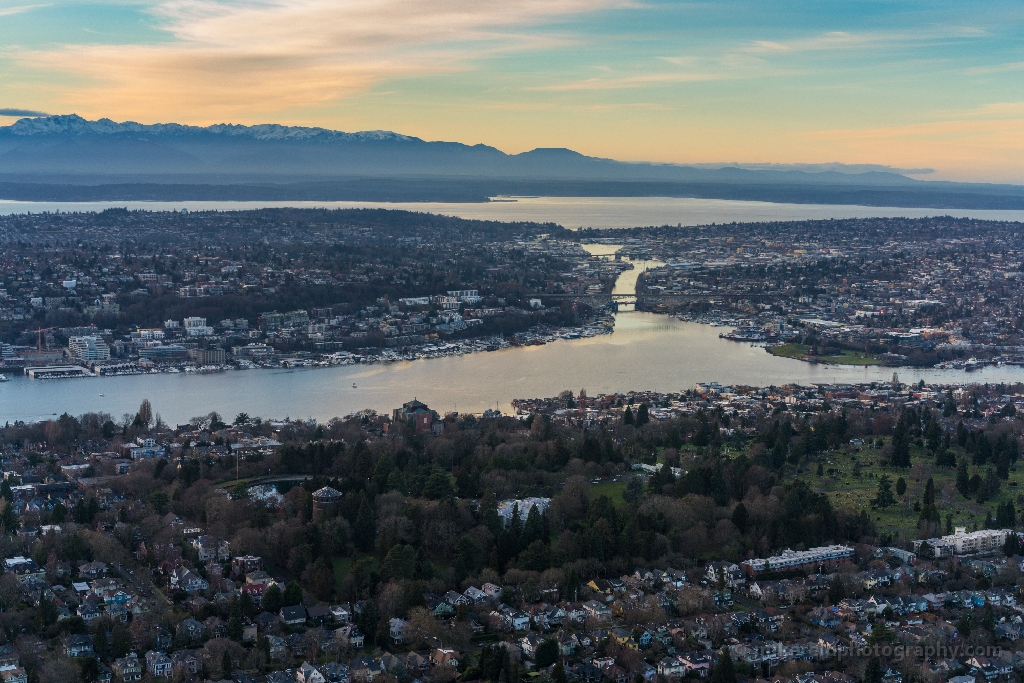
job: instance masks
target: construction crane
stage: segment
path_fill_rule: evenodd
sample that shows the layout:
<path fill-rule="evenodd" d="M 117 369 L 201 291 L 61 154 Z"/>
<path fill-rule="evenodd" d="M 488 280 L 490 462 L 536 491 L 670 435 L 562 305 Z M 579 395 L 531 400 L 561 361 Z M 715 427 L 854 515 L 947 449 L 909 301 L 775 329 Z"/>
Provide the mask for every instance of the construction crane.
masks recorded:
<path fill-rule="evenodd" d="M 37 334 L 37 359 L 41 357 L 42 353 L 42 333 L 57 329 L 57 327 L 52 327 L 48 328 L 39 328 L 36 330 Z"/>

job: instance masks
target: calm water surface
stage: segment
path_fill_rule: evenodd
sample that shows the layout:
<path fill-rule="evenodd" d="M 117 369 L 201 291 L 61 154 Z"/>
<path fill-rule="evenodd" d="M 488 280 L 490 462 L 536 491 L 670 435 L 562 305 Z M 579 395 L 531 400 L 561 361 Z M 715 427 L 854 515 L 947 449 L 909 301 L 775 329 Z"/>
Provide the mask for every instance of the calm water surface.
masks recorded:
<path fill-rule="evenodd" d="M 240 210 L 274 207 L 384 208 L 429 212 L 483 220 L 553 222 L 571 229 L 583 227 L 612 228 L 658 225 L 700 225 L 716 223 L 804 220 L 811 219 L 879 217 L 920 217 L 942 215 L 997 220 L 1024 221 L 1024 211 L 870 207 L 851 205 L 821 205 L 683 198 L 651 197 L 530 197 L 486 203 L 440 203 L 314 202 L 259 202 L 199 201 L 163 202 L 25 202 L 0 200 L 0 214 L 65 211 L 96 211 L 115 206 L 158 211 L 187 208 L 191 210 Z"/>
<path fill-rule="evenodd" d="M 19 376 L 0 385 L 0 420 L 35 420 L 66 411 L 72 414 L 102 410 L 117 416 L 135 409 L 147 397 L 166 422 L 177 423 L 213 410 L 230 417 L 242 411 L 257 416 L 327 419 L 366 408 L 388 411 L 415 397 L 440 410 L 478 411 L 496 406 L 507 412 L 512 398 L 552 396 L 565 389 L 586 389 L 589 394 L 633 390 L 677 391 L 691 388 L 698 380 L 760 385 L 841 381 L 857 382 L 891 379 L 893 368 L 830 367 L 770 356 L 764 349 L 719 339 L 721 329 L 643 312 L 619 313 L 614 333 L 590 339 L 562 340 L 539 347 L 525 347 L 456 357 L 389 364 L 314 369 L 234 371 L 208 375 L 149 375 L 88 379 L 39 381 Z M 977 372 L 898 369 L 901 381 L 1024 381 L 1021 369 L 989 367 Z"/>
<path fill-rule="evenodd" d="M 626 311 L 617 314 L 614 333 L 589 339 L 561 340 L 540 347 L 525 347 L 432 360 L 325 368 L 234 371 L 207 375 L 166 374 L 68 380 L 39 381 L 20 376 L 0 385 L 0 421 L 44 419 L 55 414 L 104 411 L 116 416 L 135 411 L 146 397 L 165 421 L 174 424 L 214 410 L 229 418 L 242 411 L 254 416 L 328 419 L 367 408 L 387 412 L 414 397 L 441 411 L 477 412 L 496 407 L 508 412 L 513 398 L 553 396 L 565 389 L 596 393 L 636 390 L 678 391 L 690 388 L 698 381 L 768 385 L 823 382 L 866 382 L 892 379 L 892 367 L 831 367 L 771 356 L 762 348 L 719 339 L 720 329 L 650 313 Z M 854 215 L 886 215 L 879 209 L 685 200 L 540 199 L 513 204 L 453 205 L 452 214 L 475 218 L 550 220 L 569 225 L 574 201 L 602 219 L 577 223 L 608 226 L 689 222 L 696 223 L 793 218 L 824 217 L 828 209 L 850 208 Z M 978 372 L 898 369 L 902 381 L 973 382 L 1024 381 L 1024 369 L 988 367 Z M 640 262 L 620 276 L 614 292 L 632 293 L 639 273 L 658 262 Z M 610 255 L 617 248 L 610 245 L 586 245 L 593 254 Z M 714 203 L 731 205 L 728 211 L 715 213 L 708 207 Z M 443 205 L 413 205 L 433 212 Z M 910 210 L 899 209 L 897 215 L 911 215 Z M 1024 212 L 969 212 L 1011 214 Z"/>

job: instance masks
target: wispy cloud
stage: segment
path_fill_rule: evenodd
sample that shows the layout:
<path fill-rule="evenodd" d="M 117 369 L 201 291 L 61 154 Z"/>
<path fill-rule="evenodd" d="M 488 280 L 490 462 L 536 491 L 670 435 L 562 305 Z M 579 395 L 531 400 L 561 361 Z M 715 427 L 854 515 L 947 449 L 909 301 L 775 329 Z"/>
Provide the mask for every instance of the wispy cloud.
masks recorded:
<path fill-rule="evenodd" d="M 0 8 L 0 17 L 21 14 L 35 9 L 49 6 L 49 4 L 31 4 L 29 5 L 25 5 L 2 8 Z"/>
<path fill-rule="evenodd" d="M 114 110 L 147 119 L 166 114 L 168 102 L 174 102 L 180 115 L 196 121 L 280 111 L 287 108 L 324 106 L 386 79 L 463 69 L 471 58 L 508 51 L 537 49 L 567 42 L 569 37 L 520 30 L 564 17 L 624 5 L 628 0 L 452 0 L 437 3 L 420 0 L 275 0 L 245 4 L 214 0 L 165 0 L 153 10 L 161 25 L 174 39 L 168 43 L 141 45 L 78 45 L 20 54 L 24 64 L 85 78 L 84 84 L 67 91 L 67 98 L 81 109 L 97 112 Z"/>
<path fill-rule="evenodd" d="M 935 27 L 914 32 L 862 32 L 832 31 L 786 41 L 755 40 L 748 44 L 740 47 L 739 51 L 755 54 L 779 54 L 837 50 L 852 50 L 876 48 L 883 45 L 904 46 L 939 40 L 977 38 L 988 35 L 984 29 L 966 26 L 954 26 L 950 27 Z"/>
<path fill-rule="evenodd" d="M 743 78 L 743 76 L 718 72 L 668 72 L 662 73 L 603 78 L 590 78 L 568 83 L 532 87 L 527 89 L 534 91 L 559 92 L 595 90 L 612 90 L 650 87 L 665 84 L 705 82 Z"/>
<path fill-rule="evenodd" d="M 986 66 L 968 68 L 961 71 L 964 75 L 984 75 L 1020 71 L 1024 71 L 1024 62 L 1012 62 Z"/>

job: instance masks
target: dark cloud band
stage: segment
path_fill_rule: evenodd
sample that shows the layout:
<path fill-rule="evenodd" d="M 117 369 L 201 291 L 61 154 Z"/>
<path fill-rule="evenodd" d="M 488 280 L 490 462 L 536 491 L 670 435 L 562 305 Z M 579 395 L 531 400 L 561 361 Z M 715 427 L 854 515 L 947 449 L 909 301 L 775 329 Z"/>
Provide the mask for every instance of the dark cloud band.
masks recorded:
<path fill-rule="evenodd" d="M 32 110 L 13 108 L 0 108 L 0 116 L 9 117 L 32 117 L 47 116 L 47 113 Z"/>

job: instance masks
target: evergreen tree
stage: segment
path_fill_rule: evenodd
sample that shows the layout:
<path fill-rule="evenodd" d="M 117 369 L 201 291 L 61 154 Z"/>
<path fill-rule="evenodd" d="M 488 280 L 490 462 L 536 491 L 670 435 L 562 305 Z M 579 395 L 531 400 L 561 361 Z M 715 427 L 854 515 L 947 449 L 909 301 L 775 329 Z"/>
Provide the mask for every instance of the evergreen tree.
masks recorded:
<path fill-rule="evenodd" d="M 882 683 L 883 679 L 883 674 L 880 659 L 876 656 L 869 659 L 865 670 L 864 683 Z"/>
<path fill-rule="evenodd" d="M 828 599 L 830 603 L 834 605 L 837 604 L 846 598 L 846 586 L 839 574 L 836 574 L 830 586 L 828 593 Z"/>
<path fill-rule="evenodd" d="M 710 676 L 711 683 L 736 683 L 736 675 L 733 663 L 728 648 L 723 648 L 722 653 Z"/>
<path fill-rule="evenodd" d="M 879 480 L 876 496 L 872 502 L 872 506 L 884 509 L 896 503 L 896 499 L 891 488 L 891 481 L 887 474 L 883 474 Z"/>
<path fill-rule="evenodd" d="M 302 588 L 298 582 L 293 580 L 287 583 L 283 598 L 285 606 L 294 606 L 302 604 L 303 594 Z"/>
<path fill-rule="evenodd" d="M 97 683 L 100 674 L 99 661 L 96 657 L 88 657 L 80 661 L 81 675 L 80 675 L 82 683 Z"/>
<path fill-rule="evenodd" d="M 958 491 L 961 495 L 967 496 L 970 491 L 970 476 L 968 470 L 967 457 L 961 457 L 957 465 L 957 471 L 955 484 Z"/>
<path fill-rule="evenodd" d="M 937 421 L 933 419 L 930 419 L 925 430 L 925 439 L 928 450 L 935 454 L 942 442 L 942 430 Z"/>
<path fill-rule="evenodd" d="M 1024 554 L 1024 548 L 1021 543 L 1020 538 L 1015 532 L 1007 535 L 1003 548 L 1004 554 L 1008 557 Z"/>
<path fill-rule="evenodd" d="M 113 630 L 112 655 L 116 658 L 120 658 L 125 656 L 131 652 L 133 648 L 133 644 L 130 633 L 127 627 L 122 624 L 116 624 Z"/>
<path fill-rule="evenodd" d="M 356 547 L 364 552 L 368 552 L 372 551 L 374 545 L 376 533 L 376 525 L 373 511 L 371 506 L 364 493 L 362 496 L 353 530 L 353 537 Z"/>
<path fill-rule="evenodd" d="M 535 541 L 542 540 L 543 530 L 543 525 L 540 512 L 537 506 L 532 506 L 528 514 L 520 539 L 520 547 L 524 549 Z"/>
<path fill-rule="evenodd" d="M 641 403 L 638 409 L 636 417 L 636 424 L 638 427 L 647 424 L 650 420 L 649 416 L 649 412 L 647 404 Z"/>
<path fill-rule="evenodd" d="M 893 435 L 892 443 L 893 449 L 891 462 L 894 467 L 901 468 L 905 468 L 910 466 L 910 453 L 909 449 L 910 441 L 909 436 L 905 430 L 898 430 Z"/>
<path fill-rule="evenodd" d="M 732 514 L 732 521 L 741 534 L 746 532 L 749 521 L 749 514 L 747 509 L 741 501 L 735 507 Z"/>
<path fill-rule="evenodd" d="M 907 486 L 905 479 L 903 477 L 899 477 L 896 482 L 895 490 L 897 496 L 902 496 L 906 492 Z"/>
<path fill-rule="evenodd" d="M 634 416 L 631 409 L 628 405 L 623 414 L 623 423 L 626 425 L 634 425 Z"/>
<path fill-rule="evenodd" d="M 502 523 L 497 511 L 497 503 L 496 498 L 493 492 L 486 491 L 481 501 L 481 523 L 489 529 L 492 534 L 497 534 L 502 528 Z"/>
<path fill-rule="evenodd" d="M 553 664 L 558 661 L 559 649 L 558 642 L 552 638 L 547 638 L 541 644 L 537 646 L 535 656 L 535 663 L 537 668 L 544 668 Z"/>
<path fill-rule="evenodd" d="M 242 639 L 244 628 L 242 611 L 240 602 L 237 596 L 231 601 L 230 614 L 226 629 L 228 637 L 239 642 Z"/>
<path fill-rule="evenodd" d="M 20 520 L 12 502 L 4 498 L 0 504 L 4 508 L 0 512 L 0 530 L 6 534 L 13 535 L 20 525 Z"/>
<path fill-rule="evenodd" d="M 284 605 L 283 596 L 282 592 L 276 582 L 266 590 L 263 597 L 263 609 L 268 612 L 275 614 L 279 612 Z"/>
<path fill-rule="evenodd" d="M 938 524 L 940 521 L 940 517 L 935 503 L 934 482 L 932 478 L 927 479 L 923 502 L 923 504 L 920 516 L 920 520 Z"/>
<path fill-rule="evenodd" d="M 568 683 L 567 675 L 566 675 L 562 661 L 560 659 L 555 665 L 552 675 L 552 680 L 556 683 Z"/>
<path fill-rule="evenodd" d="M 221 666 L 221 680 L 232 680 L 232 661 L 229 652 L 225 650 L 222 657 Z"/>
<path fill-rule="evenodd" d="M 514 503 L 509 524 L 509 533 L 516 546 L 519 546 L 520 541 L 523 529 L 523 522 L 518 504 L 519 503 Z"/>

